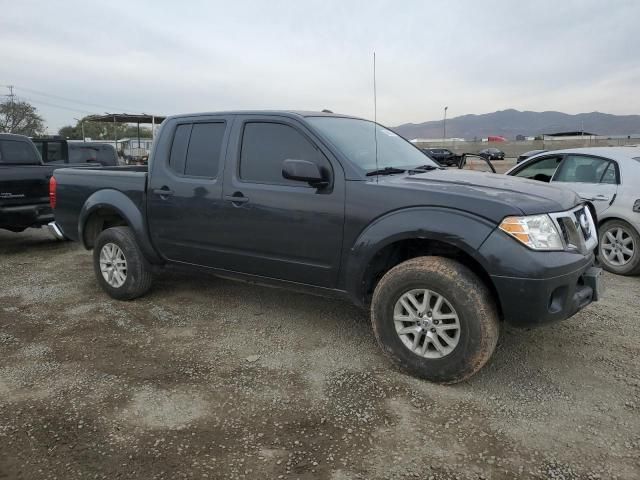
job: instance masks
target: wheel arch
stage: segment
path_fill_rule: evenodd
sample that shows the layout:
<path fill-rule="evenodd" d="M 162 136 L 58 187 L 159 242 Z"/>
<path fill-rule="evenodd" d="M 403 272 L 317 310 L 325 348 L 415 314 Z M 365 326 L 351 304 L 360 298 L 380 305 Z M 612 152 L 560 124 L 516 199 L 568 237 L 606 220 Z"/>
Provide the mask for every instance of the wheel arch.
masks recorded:
<path fill-rule="evenodd" d="M 150 263 L 159 264 L 162 260 L 153 247 L 149 237 L 142 211 L 128 196 L 119 191 L 111 189 L 105 189 L 96 192 L 89 197 L 83 206 L 79 216 L 78 225 L 79 236 L 86 249 L 92 249 L 99 234 L 107 228 L 118 226 L 127 226 L 131 228 L 139 245 L 145 256 Z"/>
<path fill-rule="evenodd" d="M 496 226 L 490 221 L 462 211 L 445 208 L 415 208 L 392 213 L 376 221 L 363 231 L 349 252 L 346 270 L 347 291 L 357 305 L 368 305 L 376 285 L 385 273 L 403 261 L 420 256 L 440 256 L 455 259 L 469 268 L 487 285 L 493 295 L 497 308 L 501 312 L 500 300 L 487 269 L 486 260 L 479 255 L 479 248 Z"/>

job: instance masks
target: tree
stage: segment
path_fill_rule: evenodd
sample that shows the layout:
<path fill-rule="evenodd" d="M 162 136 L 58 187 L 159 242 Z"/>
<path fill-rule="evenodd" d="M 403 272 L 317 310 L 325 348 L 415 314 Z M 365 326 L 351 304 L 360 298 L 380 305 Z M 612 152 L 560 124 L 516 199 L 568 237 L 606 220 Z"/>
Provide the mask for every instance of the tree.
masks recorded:
<path fill-rule="evenodd" d="M 37 136 L 45 133 L 45 128 L 43 119 L 37 112 L 36 108 L 27 102 L 18 100 L 14 98 L 10 98 L 0 103 L 0 133 L 11 133 L 29 136 Z"/>
<path fill-rule="evenodd" d="M 114 137 L 114 123 L 110 122 L 94 122 L 86 121 L 87 116 L 73 125 L 68 125 L 61 128 L 58 133 L 64 138 L 74 140 L 82 140 L 82 123 L 84 123 L 84 136 L 93 140 L 108 140 L 113 141 Z M 115 133 L 118 139 L 125 138 L 137 138 L 137 127 L 120 123 L 115 123 Z M 140 129 L 140 138 L 151 138 L 151 129 L 142 127 Z"/>

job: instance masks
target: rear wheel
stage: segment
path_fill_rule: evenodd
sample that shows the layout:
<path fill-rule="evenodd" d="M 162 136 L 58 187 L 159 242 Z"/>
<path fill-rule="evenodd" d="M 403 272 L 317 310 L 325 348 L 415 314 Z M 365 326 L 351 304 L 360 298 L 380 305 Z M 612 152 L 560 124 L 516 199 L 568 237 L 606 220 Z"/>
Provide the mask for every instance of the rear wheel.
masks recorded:
<path fill-rule="evenodd" d="M 604 268 L 613 273 L 624 275 L 632 275 L 640 273 L 640 236 L 636 230 L 629 224 L 621 220 L 611 220 L 606 222 L 601 226 L 599 234 L 599 258 Z"/>
<path fill-rule="evenodd" d="M 481 280 L 465 266 L 451 259 L 439 257 L 418 257 L 399 264 L 384 275 L 376 287 L 371 306 L 372 324 L 377 341 L 388 357 L 404 370 L 418 377 L 441 383 L 455 383 L 467 379 L 483 367 L 494 352 L 499 336 L 499 323 L 496 308 L 490 292 Z"/>
<path fill-rule="evenodd" d="M 111 297 L 121 300 L 130 300 L 143 295 L 151 288 L 152 280 L 152 275 L 150 266 L 144 257 L 138 246 L 133 233 L 129 227 L 112 227 L 101 232 L 95 243 L 93 255 L 95 274 L 100 285 Z"/>

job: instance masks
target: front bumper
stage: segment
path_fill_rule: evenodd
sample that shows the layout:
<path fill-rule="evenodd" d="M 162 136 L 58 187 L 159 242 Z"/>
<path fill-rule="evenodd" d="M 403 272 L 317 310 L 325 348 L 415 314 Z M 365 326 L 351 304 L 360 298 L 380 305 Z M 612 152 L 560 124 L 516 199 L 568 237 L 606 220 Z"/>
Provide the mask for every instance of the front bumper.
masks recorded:
<path fill-rule="evenodd" d="M 601 296 L 603 289 L 601 278 L 602 269 L 593 266 L 593 261 L 572 272 L 552 278 L 539 279 L 491 276 L 500 298 L 503 316 L 506 322 L 517 327 L 533 327 L 570 318 L 593 301 L 597 301 Z"/>

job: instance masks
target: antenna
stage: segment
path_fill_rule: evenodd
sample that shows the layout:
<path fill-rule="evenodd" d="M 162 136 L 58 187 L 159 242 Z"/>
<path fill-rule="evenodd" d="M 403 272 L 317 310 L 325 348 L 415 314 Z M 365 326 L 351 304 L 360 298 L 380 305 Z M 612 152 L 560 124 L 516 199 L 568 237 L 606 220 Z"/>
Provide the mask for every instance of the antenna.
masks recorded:
<path fill-rule="evenodd" d="M 374 132 L 375 154 L 375 158 L 376 170 L 378 170 L 378 153 L 377 130 L 377 102 L 376 79 L 376 55 L 374 50 L 373 55 L 373 88 L 374 110 Z M 380 182 L 379 181 L 379 175 L 376 175 L 376 183 Z"/>

